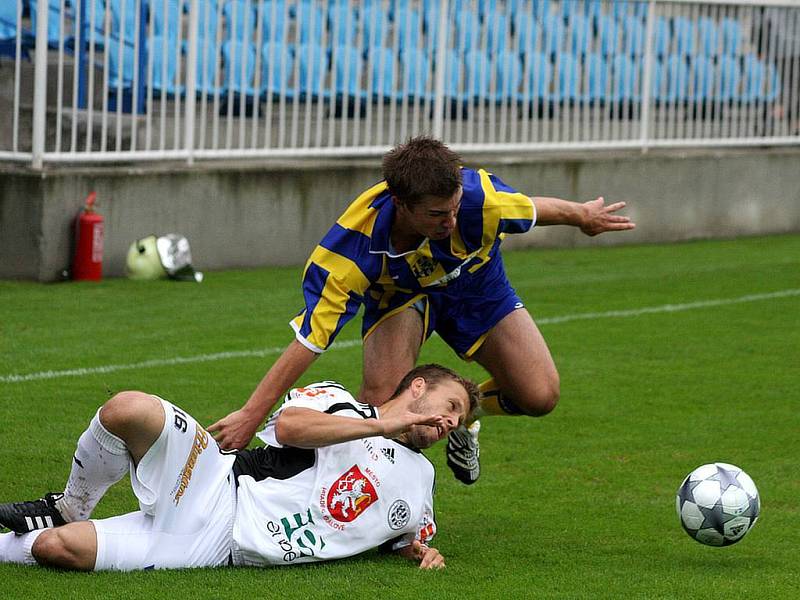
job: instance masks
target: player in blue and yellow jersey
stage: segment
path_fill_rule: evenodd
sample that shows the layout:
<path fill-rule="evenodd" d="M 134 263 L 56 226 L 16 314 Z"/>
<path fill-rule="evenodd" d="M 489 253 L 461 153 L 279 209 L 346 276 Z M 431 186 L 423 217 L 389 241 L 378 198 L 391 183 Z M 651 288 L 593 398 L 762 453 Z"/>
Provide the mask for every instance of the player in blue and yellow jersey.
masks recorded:
<path fill-rule="evenodd" d="M 534 225 L 566 224 L 578 227 L 588 235 L 634 228 L 629 218 L 616 213 L 625 206 L 622 202 L 606 205 L 602 197 L 584 204 L 548 197 L 530 197 L 513 189 L 489 172 L 462 167 L 460 158 L 440 141 L 420 136 L 394 148 L 383 159 L 384 180 L 362 193 L 345 211 L 309 257 L 303 276 L 304 307 L 290 323 L 297 336 L 268 372 L 245 405 L 210 427 L 223 448 L 244 448 L 275 403 L 327 347 L 363 304 L 363 380 L 360 399 L 376 406 L 386 401 L 404 374 L 414 367 L 422 344 L 434 331 L 463 358 L 479 362 L 491 376 L 481 386 L 481 402 L 472 419 L 491 414 L 525 414 L 538 417 L 553 411 L 560 394 L 559 376 L 548 348 L 535 323 L 506 278 L 499 246 L 505 235 L 526 232 Z M 448 463 L 461 481 L 472 484 L 479 475 L 477 436 L 479 424 L 476 420 L 471 427 L 453 431 L 448 442 Z"/>

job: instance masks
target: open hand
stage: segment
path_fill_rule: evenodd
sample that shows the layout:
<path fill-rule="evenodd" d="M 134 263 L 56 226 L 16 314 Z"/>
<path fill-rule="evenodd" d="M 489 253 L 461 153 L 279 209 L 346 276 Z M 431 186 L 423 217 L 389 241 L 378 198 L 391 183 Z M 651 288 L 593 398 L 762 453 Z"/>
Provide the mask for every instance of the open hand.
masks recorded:
<path fill-rule="evenodd" d="M 590 236 L 594 236 L 604 232 L 629 230 L 635 228 L 635 224 L 627 216 L 614 214 L 626 206 L 626 202 L 618 202 L 605 206 L 603 197 L 598 197 L 597 199 L 583 203 L 583 216 L 581 220 L 580 228 L 583 233 Z"/>

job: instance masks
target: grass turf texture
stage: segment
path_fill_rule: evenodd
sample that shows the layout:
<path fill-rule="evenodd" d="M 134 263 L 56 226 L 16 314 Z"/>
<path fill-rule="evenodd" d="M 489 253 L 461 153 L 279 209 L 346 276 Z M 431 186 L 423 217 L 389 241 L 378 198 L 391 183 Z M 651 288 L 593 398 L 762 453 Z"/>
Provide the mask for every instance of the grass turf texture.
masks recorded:
<path fill-rule="evenodd" d="M 790 598 L 800 589 L 797 561 L 800 483 L 797 470 L 800 343 L 800 299 L 799 295 L 690 310 L 571 321 L 540 326 L 561 373 L 562 399 L 555 413 L 543 419 L 486 418 L 481 432 L 483 477 L 475 487 L 458 485 L 445 466 L 443 444 L 426 451 L 438 469 L 436 544 L 449 564 L 444 572 L 424 573 L 398 558 L 371 553 L 337 563 L 261 570 L 227 569 L 170 572 L 78 574 L 0 565 L 3 598 L 65 597 L 341 598 L 351 596 L 437 598 L 487 597 L 642 598 Z M 123 280 L 52 285 L 0 282 L 0 376 L 284 346 L 292 338 L 286 322 L 299 306 L 299 268 L 210 273 L 201 285 L 160 282 L 142 284 Z M 800 235 L 670 245 L 508 252 L 505 256 L 510 279 L 535 318 L 688 303 L 800 288 Z M 29 499 L 63 487 L 75 441 L 98 406 L 115 390 L 140 389 L 164 395 L 207 424 L 241 405 L 276 355 L 242 358 L 20 382 L 0 382 L 0 501 Z M 740 544 L 720 549 L 702 546 L 684 534 L 675 515 L 674 494 L 683 477 L 699 464 L 725 460 L 746 469 L 758 485 L 763 504 L 761 521 Z M 332 350 L 319 359 L 302 382 L 334 377 L 356 391 L 360 376 L 360 347 Z M 421 360 L 447 363 L 476 379 L 484 378 L 480 366 L 463 363 L 436 337 L 424 346 Z M 108 493 L 94 515 L 101 517 L 137 509 L 126 479 Z M 339 339 L 356 339 L 359 329 L 354 322 Z"/>

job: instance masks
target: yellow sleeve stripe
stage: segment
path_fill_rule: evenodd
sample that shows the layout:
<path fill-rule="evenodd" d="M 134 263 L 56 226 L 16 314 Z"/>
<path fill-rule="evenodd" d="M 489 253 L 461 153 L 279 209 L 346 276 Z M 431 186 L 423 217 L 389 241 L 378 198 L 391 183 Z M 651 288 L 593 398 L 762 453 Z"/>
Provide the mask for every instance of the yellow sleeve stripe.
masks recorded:
<path fill-rule="evenodd" d="M 311 335 L 307 338 L 309 342 L 320 348 L 327 348 L 330 342 L 331 334 L 336 331 L 339 320 L 346 310 L 346 305 L 350 298 L 348 290 L 343 288 L 340 283 L 335 277 L 329 276 L 324 287 L 320 300 L 314 308 L 310 321 Z"/>
<path fill-rule="evenodd" d="M 370 283 L 357 264 L 353 261 L 339 254 L 333 252 L 321 246 L 317 246 L 309 259 L 308 264 L 313 263 L 326 270 L 331 274 L 331 278 L 338 279 L 351 290 L 362 296 L 370 284 Z"/>
<path fill-rule="evenodd" d="M 534 210 L 532 200 L 527 196 L 521 193 L 517 193 L 499 192 L 495 191 L 496 199 L 501 205 L 501 217 L 504 219 L 517 219 L 532 220 L 534 216 Z"/>
<path fill-rule="evenodd" d="M 382 181 L 367 190 L 357 197 L 344 213 L 336 222 L 344 228 L 359 232 L 369 237 L 371 237 L 375 222 L 379 211 L 369 207 L 373 200 L 387 189 L 386 181 Z"/>

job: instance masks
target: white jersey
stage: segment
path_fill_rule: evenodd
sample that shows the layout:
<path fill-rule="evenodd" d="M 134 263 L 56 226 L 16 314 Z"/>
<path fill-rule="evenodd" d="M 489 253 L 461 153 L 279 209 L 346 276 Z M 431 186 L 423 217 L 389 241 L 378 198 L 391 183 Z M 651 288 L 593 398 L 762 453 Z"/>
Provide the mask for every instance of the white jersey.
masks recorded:
<path fill-rule="evenodd" d="M 275 436 L 276 417 L 285 407 L 301 407 L 352 418 L 378 418 L 377 408 L 358 402 L 337 383 L 323 382 L 291 391 L 259 436 L 268 446 L 240 453 L 233 468 L 238 481 L 238 500 L 233 535 L 233 563 L 242 565 L 291 564 L 336 559 L 354 555 L 390 542 L 392 549 L 399 549 L 416 539 L 425 542 L 436 533 L 433 506 L 434 467 L 420 451 L 382 437 L 371 437 L 311 450 L 281 446 Z"/>

